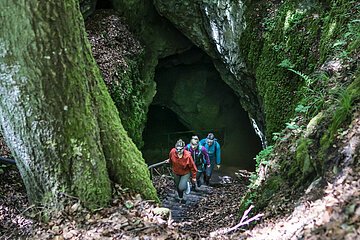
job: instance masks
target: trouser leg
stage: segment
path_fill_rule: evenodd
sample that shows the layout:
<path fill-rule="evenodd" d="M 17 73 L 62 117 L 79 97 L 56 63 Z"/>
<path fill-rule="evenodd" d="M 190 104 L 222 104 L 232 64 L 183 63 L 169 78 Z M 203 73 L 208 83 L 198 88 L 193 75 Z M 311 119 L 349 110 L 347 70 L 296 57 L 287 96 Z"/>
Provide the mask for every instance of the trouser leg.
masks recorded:
<path fill-rule="evenodd" d="M 190 177 L 190 173 L 189 173 L 185 175 L 178 175 L 174 174 L 174 178 L 175 186 L 176 186 L 179 198 L 183 198 L 183 194 L 187 187 L 187 182 L 188 182 Z"/>
<path fill-rule="evenodd" d="M 202 185 L 202 181 L 201 178 L 203 174 L 203 172 L 197 172 L 196 177 L 197 182 L 196 180 L 197 187 L 200 187 Z"/>
<path fill-rule="evenodd" d="M 210 167 L 207 167 L 206 170 L 205 182 L 208 186 L 210 181 L 210 180 L 215 164 L 215 160 L 216 159 L 210 161 Z"/>
<path fill-rule="evenodd" d="M 181 176 L 179 175 L 173 174 L 174 176 L 174 181 L 176 189 L 178 193 L 179 198 L 182 198 L 183 196 L 183 192 L 179 191 L 179 185 Z"/>

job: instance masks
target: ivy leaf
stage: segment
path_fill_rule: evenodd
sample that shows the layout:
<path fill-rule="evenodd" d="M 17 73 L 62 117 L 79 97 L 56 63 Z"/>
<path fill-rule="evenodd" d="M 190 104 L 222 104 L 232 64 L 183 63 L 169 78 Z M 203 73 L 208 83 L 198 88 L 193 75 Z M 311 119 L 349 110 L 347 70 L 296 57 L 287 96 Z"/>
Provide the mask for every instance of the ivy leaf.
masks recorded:
<path fill-rule="evenodd" d="M 134 204 L 130 201 L 126 201 L 125 203 L 125 207 L 128 209 L 130 209 L 134 207 Z"/>

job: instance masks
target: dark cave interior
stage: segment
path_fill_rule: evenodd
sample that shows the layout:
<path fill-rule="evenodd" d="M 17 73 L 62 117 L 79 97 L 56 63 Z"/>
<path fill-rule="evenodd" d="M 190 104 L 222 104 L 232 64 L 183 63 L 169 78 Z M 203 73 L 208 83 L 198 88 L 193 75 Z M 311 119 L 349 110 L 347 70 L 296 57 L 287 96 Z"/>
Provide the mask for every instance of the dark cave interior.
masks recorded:
<path fill-rule="evenodd" d="M 259 138 L 256 134 L 247 113 L 243 109 L 240 104 L 238 98 L 230 87 L 222 81 L 220 76 L 209 57 L 199 49 L 195 47 L 183 53 L 171 56 L 160 60 L 155 75 L 155 79 L 157 86 L 157 92 L 148 112 L 148 119 L 143 134 L 144 146 L 142 150 L 143 155 L 148 164 L 159 162 L 167 158 L 169 152 L 174 145 L 177 139 L 182 138 L 187 144 L 193 135 L 198 135 L 200 139 L 206 137 L 207 133 L 213 132 L 221 145 L 222 153 L 222 164 L 243 169 L 254 170 L 255 166 L 254 158 L 261 149 L 261 143 Z"/>

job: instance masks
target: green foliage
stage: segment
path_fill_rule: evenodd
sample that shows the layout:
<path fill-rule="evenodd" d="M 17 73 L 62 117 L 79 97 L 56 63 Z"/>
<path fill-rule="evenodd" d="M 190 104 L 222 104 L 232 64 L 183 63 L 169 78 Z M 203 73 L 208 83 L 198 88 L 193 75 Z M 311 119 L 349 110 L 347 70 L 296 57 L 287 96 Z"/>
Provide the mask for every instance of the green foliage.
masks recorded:
<path fill-rule="evenodd" d="M 300 104 L 296 106 L 295 111 L 297 113 L 302 113 L 306 114 L 308 111 L 310 107 L 311 106 L 305 106 L 301 104 Z"/>
<path fill-rule="evenodd" d="M 270 156 L 273 151 L 273 146 L 269 146 L 267 147 L 261 151 L 260 151 L 256 157 L 256 167 L 257 171 L 258 169 L 261 164 L 266 165 L 268 165 L 269 161 L 268 161 Z"/>
<path fill-rule="evenodd" d="M 258 196 L 257 191 L 260 184 L 258 173 L 261 165 L 269 165 L 269 163 L 270 157 L 273 151 L 273 146 L 268 146 L 268 147 L 259 152 L 257 156 L 256 157 L 256 172 L 252 174 L 251 175 L 249 181 L 250 179 L 250 183 L 248 186 L 248 191 L 244 197 L 242 198 L 241 203 L 240 211 L 245 211 L 254 201 Z"/>
<path fill-rule="evenodd" d="M 319 72 L 315 74 L 313 78 L 294 69 L 294 65 L 288 59 L 284 59 L 278 66 L 285 68 L 290 71 L 294 73 L 303 79 L 304 83 L 299 92 L 301 97 L 301 99 L 295 109 L 295 113 L 304 113 L 306 117 L 311 117 L 318 113 L 323 107 L 325 103 L 326 95 L 325 89 L 329 79 L 329 76 L 324 72 Z"/>
<path fill-rule="evenodd" d="M 285 68 L 290 71 L 296 74 L 302 78 L 305 82 L 306 86 L 308 87 L 315 81 L 308 76 L 292 68 L 296 67 L 291 63 L 289 59 L 285 59 L 279 64 L 277 65 L 284 68 Z"/>
<path fill-rule="evenodd" d="M 356 79 L 344 90 L 338 94 L 337 106 L 334 112 L 331 123 L 329 128 L 326 132 L 321 139 L 320 143 L 321 147 L 319 153 L 319 158 L 323 158 L 324 155 L 331 145 L 335 135 L 340 127 L 348 120 L 350 119 L 351 113 L 353 111 L 355 104 L 359 102 L 360 98 L 360 71 L 358 70 L 356 74 Z"/>
<path fill-rule="evenodd" d="M 342 58 L 346 58 L 360 47 L 360 21 L 359 17 L 360 7 L 357 1 L 334 1 L 330 11 L 327 16 L 323 18 L 324 24 L 324 28 L 322 32 L 320 47 L 320 52 L 321 62 L 325 61 L 330 53 L 335 51 L 338 56 Z"/>
<path fill-rule="evenodd" d="M 251 206 L 249 205 L 254 205 L 254 201 L 256 200 L 258 196 L 257 191 L 252 190 L 254 191 L 249 191 L 245 194 L 240 203 L 240 207 L 239 211 L 242 212 L 243 212 L 249 208 Z"/>
<path fill-rule="evenodd" d="M 341 124 L 342 123 L 350 116 L 352 109 L 352 104 L 354 100 L 354 99 L 350 91 L 345 90 L 339 93 L 338 102 L 338 106 L 335 112 L 334 116 L 330 130 L 333 134 L 338 129 Z"/>

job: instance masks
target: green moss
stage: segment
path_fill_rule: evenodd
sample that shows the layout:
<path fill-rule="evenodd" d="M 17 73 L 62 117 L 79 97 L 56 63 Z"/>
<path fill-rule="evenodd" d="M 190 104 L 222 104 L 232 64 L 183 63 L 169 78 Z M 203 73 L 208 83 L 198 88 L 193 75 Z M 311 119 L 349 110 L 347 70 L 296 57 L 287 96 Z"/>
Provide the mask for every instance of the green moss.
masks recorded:
<path fill-rule="evenodd" d="M 359 45 L 359 37 L 358 33 L 359 27 L 357 24 L 357 30 L 354 29 L 354 35 L 349 34 L 349 24 L 355 26 L 353 20 L 359 17 L 355 14 L 359 12 L 359 8 L 355 1 L 341 0 L 332 0 L 331 3 L 331 7 L 328 13 L 324 18 L 324 22 L 323 29 L 321 36 L 320 45 L 320 57 L 321 61 L 325 61 L 332 52 L 337 49 L 335 42 L 338 41 L 343 41 L 343 43 L 347 45 L 347 43 L 350 39 L 348 37 L 354 37 L 355 42 L 354 40 L 353 44 L 349 50 L 352 51 L 356 48 L 352 47 Z"/>
<path fill-rule="evenodd" d="M 267 139 L 271 141 L 272 133 L 280 131 L 284 125 L 293 115 L 293 110 L 296 104 L 299 100 L 299 96 L 296 93 L 304 84 L 303 80 L 294 74 L 280 68 L 278 64 L 287 59 L 294 64 L 295 68 L 301 72 L 307 73 L 311 72 L 318 63 L 318 55 L 313 52 L 318 48 L 317 44 L 321 27 L 321 18 L 314 18 L 314 14 L 321 16 L 322 12 L 316 4 L 308 8 L 300 8 L 298 2 L 288 2 L 276 7 L 270 3 L 264 1 L 257 3 L 248 3 L 248 7 L 252 10 L 247 11 L 248 26 L 241 38 L 239 43 L 250 70 L 254 72 L 257 86 L 259 94 L 263 101 L 266 126 L 266 133 Z M 270 12 L 266 9 L 273 9 Z M 275 12 L 274 8 L 278 8 Z"/>
<path fill-rule="evenodd" d="M 279 175 L 273 175 L 268 178 L 265 183 L 261 188 L 260 190 L 261 192 L 255 202 L 257 208 L 260 209 L 266 206 L 271 198 L 272 198 L 274 194 L 278 192 L 282 187 L 284 183 L 284 179 Z"/>
<path fill-rule="evenodd" d="M 98 118 L 101 134 L 101 142 L 106 160 L 110 179 L 122 186 L 130 189 L 141 194 L 144 198 L 158 200 L 156 191 L 151 181 L 149 172 L 146 164 L 142 157 L 141 153 L 130 138 L 119 120 L 119 115 L 117 110 L 111 99 L 107 97 L 107 90 L 104 82 L 101 82 L 95 97 L 98 104 L 97 105 L 101 107 L 98 113 Z"/>
<path fill-rule="evenodd" d="M 326 167 L 325 162 L 328 157 L 328 150 L 332 145 L 338 131 L 349 123 L 350 119 L 360 100 L 359 69 L 354 75 L 351 71 L 347 71 L 346 82 L 354 81 L 340 95 L 337 106 L 333 106 L 332 97 L 329 97 L 329 82 L 333 81 L 336 77 L 317 78 L 316 74 L 324 62 L 335 57 L 347 60 L 342 63 L 350 69 L 357 68 L 351 56 L 356 54 L 359 40 L 354 36 L 358 36 L 358 21 L 352 19 L 358 19 L 359 8 L 355 1 L 334 0 L 320 3 L 312 1 L 303 1 L 283 2 L 276 7 L 267 1 L 247 1 L 247 28 L 241 37 L 239 44 L 249 69 L 256 78 L 256 84 L 260 96 L 263 101 L 263 106 L 266 122 L 266 134 L 269 140 L 272 132 L 278 132 L 293 116 L 292 110 L 298 101 L 303 104 L 303 108 L 307 110 L 311 104 L 312 113 L 304 117 L 306 110 L 302 114 L 302 120 L 306 121 L 306 117 L 316 116 L 309 124 L 306 132 L 299 132 L 304 135 L 296 142 L 296 150 L 294 155 L 282 154 L 277 153 L 281 172 L 276 176 L 270 176 L 259 189 L 253 189 L 246 194 L 242 202 L 241 209 L 245 210 L 249 204 L 253 204 L 259 208 L 266 206 L 270 198 L 285 185 L 289 185 L 299 187 L 313 180 L 316 175 L 321 175 Z M 283 69 L 279 69 L 278 64 L 284 61 L 292 63 L 294 71 L 290 73 Z M 305 79 L 294 72 L 313 80 L 305 86 Z M 313 94 L 304 94 L 310 90 Z M 327 103 L 317 101 L 319 98 Z M 291 136 L 287 141 L 294 140 Z"/>
<path fill-rule="evenodd" d="M 240 203 L 240 207 L 239 210 L 241 214 L 247 209 L 248 209 L 250 205 L 254 205 L 257 210 L 261 209 L 267 206 L 268 203 L 272 196 L 280 190 L 281 190 L 285 183 L 285 180 L 279 175 L 272 175 L 267 179 L 265 183 L 258 188 L 253 189 L 249 189 L 243 197 Z"/>
<path fill-rule="evenodd" d="M 296 152 L 296 156 L 295 154 L 297 164 L 299 169 L 301 169 L 303 179 L 307 178 L 310 174 L 314 173 L 315 169 L 315 167 L 313 161 L 310 156 L 309 151 L 309 150 L 312 144 L 312 139 L 303 138 L 298 141 L 298 146 Z"/>
<path fill-rule="evenodd" d="M 318 155 L 320 159 L 323 159 L 331 145 L 338 130 L 341 126 L 349 120 L 352 112 L 355 108 L 360 99 L 360 70 L 357 70 L 354 76 L 355 80 L 348 86 L 344 92 L 340 94 L 340 98 L 338 102 L 338 105 L 335 111 L 331 111 L 327 112 L 333 116 L 328 116 L 332 118 L 330 126 L 322 137 L 320 141 L 320 150 Z"/>
<path fill-rule="evenodd" d="M 147 86 L 146 82 L 143 80 L 140 72 L 141 64 L 143 60 L 143 56 L 138 56 L 138 59 L 126 59 L 127 67 L 124 69 L 117 69 L 117 74 L 115 74 L 118 79 L 113 82 L 118 84 L 109 85 L 109 91 L 114 102 L 119 112 L 122 123 L 128 134 L 139 148 L 141 148 L 143 144 L 142 137 L 142 132 L 146 121 L 147 105 L 145 101 L 146 97 L 143 93 L 144 93 Z"/>

